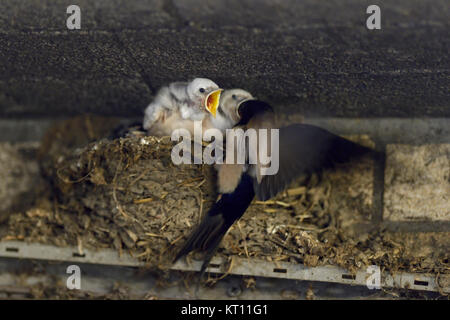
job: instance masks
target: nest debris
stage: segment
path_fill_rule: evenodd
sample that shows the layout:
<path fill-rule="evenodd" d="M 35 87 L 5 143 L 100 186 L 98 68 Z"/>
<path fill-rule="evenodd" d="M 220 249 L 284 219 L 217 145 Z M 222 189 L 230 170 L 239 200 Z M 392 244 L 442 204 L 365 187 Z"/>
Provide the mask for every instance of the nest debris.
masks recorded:
<path fill-rule="evenodd" d="M 169 153 L 174 143 L 167 138 L 132 136 L 113 140 L 103 139 L 110 128 L 94 132 L 86 132 L 83 118 L 75 120 L 80 126 L 71 123 L 72 131 L 68 132 L 67 123 L 51 131 L 44 141 L 41 153 L 41 171 L 51 186 L 51 192 L 35 207 L 25 212 L 17 212 L 9 217 L 7 234 L 3 239 L 45 243 L 60 246 L 77 246 L 80 253 L 85 249 L 114 248 L 145 261 L 149 267 L 164 270 L 169 269 L 174 254 L 193 228 L 216 200 L 215 170 L 209 165 L 173 165 Z M 446 248 L 448 233 L 413 235 L 401 233 L 390 233 L 375 226 L 367 232 L 359 229 L 360 223 L 370 222 L 373 211 L 373 160 L 368 158 L 326 172 L 321 176 L 314 176 L 307 181 L 299 180 L 274 199 L 264 202 L 254 201 L 242 219 L 232 227 L 222 242 L 217 254 L 227 258 L 238 256 L 275 262 L 284 261 L 303 263 L 308 266 L 337 265 L 352 271 L 375 264 L 393 272 L 397 271 L 449 273 L 448 254 Z M 72 139 L 65 135 L 77 135 L 77 142 L 70 145 L 64 141 Z M 367 137 L 355 137 L 358 142 L 367 142 Z M 424 244 L 418 249 L 417 240 Z M 432 252 L 423 250 L 432 246 Z"/>

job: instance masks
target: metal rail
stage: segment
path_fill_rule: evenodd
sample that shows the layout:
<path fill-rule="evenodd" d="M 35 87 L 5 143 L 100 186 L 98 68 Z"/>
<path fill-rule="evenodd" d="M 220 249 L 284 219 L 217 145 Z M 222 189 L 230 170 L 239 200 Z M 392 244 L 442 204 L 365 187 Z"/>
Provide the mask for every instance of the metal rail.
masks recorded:
<path fill-rule="evenodd" d="M 307 267 L 301 264 L 281 262 L 271 262 L 237 257 L 233 257 L 233 268 L 228 271 L 228 263 L 218 258 L 213 260 L 208 269 L 209 272 L 218 273 L 228 272 L 229 274 L 297 280 L 328 282 L 352 285 L 367 286 L 367 280 L 371 273 L 361 270 L 353 274 L 342 268 L 334 266 Z M 0 257 L 11 258 L 54 261 L 65 262 L 134 267 L 144 267 L 144 263 L 126 253 L 120 256 L 116 250 L 110 249 L 93 250 L 85 249 L 80 253 L 76 247 L 67 247 L 63 248 L 50 245 L 27 243 L 16 241 L 2 241 L 0 245 Z M 400 272 L 393 274 L 382 272 L 380 284 L 384 288 L 405 288 L 414 290 L 431 291 L 443 293 L 450 293 L 450 275 L 442 275 Z M 170 269 L 184 271 L 200 271 L 201 261 L 193 261 L 189 264 L 183 261 L 177 261 Z"/>

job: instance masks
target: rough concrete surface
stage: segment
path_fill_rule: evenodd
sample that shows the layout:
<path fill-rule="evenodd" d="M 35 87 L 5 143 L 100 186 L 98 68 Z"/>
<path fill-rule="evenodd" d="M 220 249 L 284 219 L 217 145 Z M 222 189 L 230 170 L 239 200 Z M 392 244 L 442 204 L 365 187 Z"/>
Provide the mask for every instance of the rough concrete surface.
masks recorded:
<path fill-rule="evenodd" d="M 386 155 L 385 187 L 384 192 L 384 212 L 385 218 L 394 221 L 405 221 L 450 220 L 450 144 L 432 144 L 430 145 L 417 146 L 403 145 L 388 145 Z"/>
<path fill-rule="evenodd" d="M 9 214 L 15 210 L 22 210 L 31 205 L 35 195 L 42 186 L 43 181 L 40 175 L 39 169 L 37 161 L 33 157 L 38 143 L 23 143 L 13 145 L 9 143 L 0 143 L 0 223 L 6 219 Z"/>
<path fill-rule="evenodd" d="M 382 30 L 366 30 L 366 7 L 372 2 L 357 0 L 336 1 L 224 0 L 123 0 L 77 1 L 82 13 L 81 30 L 68 31 L 66 27 L 66 9 L 73 1 L 3 0 L 0 5 L 0 117 L 58 117 L 88 112 L 105 115 L 140 116 L 157 88 L 167 82 L 201 76 L 210 77 L 224 87 L 244 87 L 259 97 L 273 103 L 279 111 L 319 116 L 358 117 L 450 117 L 449 94 L 450 63 L 448 59 L 450 8 L 446 0 L 384 1 L 380 2 Z"/>

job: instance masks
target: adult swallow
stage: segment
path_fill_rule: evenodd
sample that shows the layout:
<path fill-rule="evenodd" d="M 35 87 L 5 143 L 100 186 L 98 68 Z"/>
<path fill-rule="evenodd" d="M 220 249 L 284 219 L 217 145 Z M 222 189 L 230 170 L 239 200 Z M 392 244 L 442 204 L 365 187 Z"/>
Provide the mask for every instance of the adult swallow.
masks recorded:
<path fill-rule="evenodd" d="M 235 113 L 239 119 L 232 130 L 243 129 L 278 129 L 278 140 L 274 144 L 266 139 L 259 140 L 253 148 L 259 149 L 266 146 L 271 150 L 278 150 L 278 170 L 275 174 L 265 175 L 261 174 L 261 170 L 265 167 L 259 159 L 250 164 L 251 145 L 248 150 L 243 164 L 227 164 L 217 165 L 218 173 L 217 187 L 220 194 L 219 199 L 206 214 L 199 225 L 193 231 L 175 257 L 174 262 L 191 251 L 200 251 L 205 253 L 204 260 L 200 272 L 201 278 L 225 234 L 233 224 L 237 220 L 244 214 L 255 196 L 262 201 L 266 201 L 283 190 L 296 178 L 303 175 L 310 175 L 327 168 L 332 168 L 334 164 L 346 162 L 350 160 L 375 151 L 350 141 L 319 127 L 306 124 L 294 124 L 279 128 L 275 126 L 274 115 L 272 107 L 263 101 L 253 100 L 245 100 L 236 106 Z"/>
<path fill-rule="evenodd" d="M 194 121 L 201 121 L 206 116 L 205 107 L 209 104 L 211 108 L 217 108 L 216 104 L 220 103 L 217 97 L 221 91 L 216 83 L 209 79 L 203 78 L 197 78 L 189 82 L 175 82 L 160 89 L 152 103 L 146 108 L 143 123 L 143 127 L 150 135 L 159 136 L 170 136 L 175 129 L 183 128 L 189 130 L 193 135 L 194 125 Z"/>
<path fill-rule="evenodd" d="M 244 101 L 254 99 L 251 93 L 242 89 L 234 88 L 236 89 L 229 89 L 213 92 L 210 96 L 205 106 L 205 112 L 208 112 L 208 116 L 204 118 L 202 126 L 203 130 L 213 128 L 221 130 L 224 133 L 226 129 L 231 129 L 239 122 L 240 118 L 236 112 L 238 108 L 236 107 Z M 215 103 L 215 99 L 219 99 L 219 103 Z"/>

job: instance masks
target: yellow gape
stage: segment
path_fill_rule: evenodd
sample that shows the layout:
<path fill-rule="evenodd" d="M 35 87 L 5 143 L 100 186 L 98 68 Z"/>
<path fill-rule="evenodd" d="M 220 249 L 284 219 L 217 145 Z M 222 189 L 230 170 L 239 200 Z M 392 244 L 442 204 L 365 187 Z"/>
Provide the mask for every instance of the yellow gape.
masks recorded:
<path fill-rule="evenodd" d="M 224 91 L 221 89 L 217 89 L 208 94 L 205 101 L 205 108 L 214 116 L 212 117 L 216 117 L 216 115 L 217 109 L 219 105 L 221 92 Z"/>

